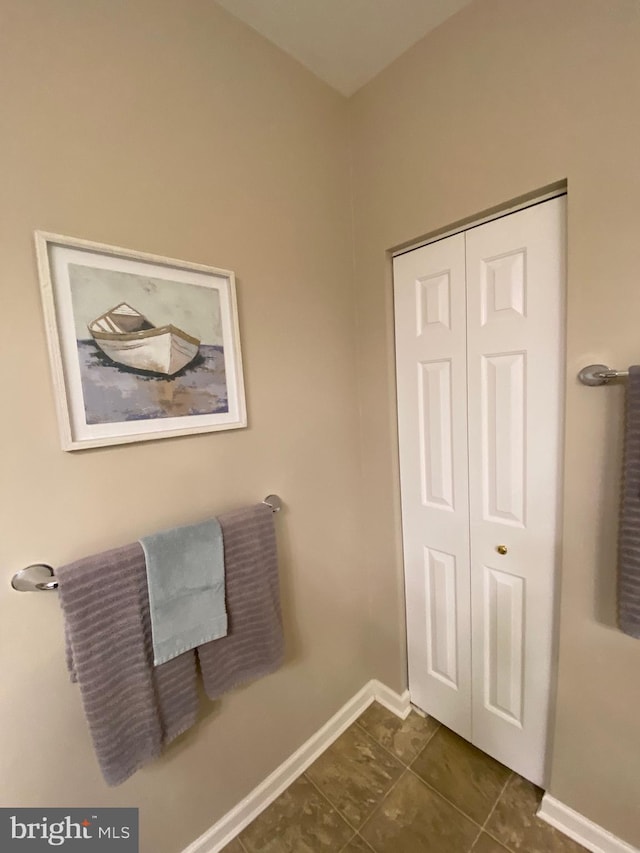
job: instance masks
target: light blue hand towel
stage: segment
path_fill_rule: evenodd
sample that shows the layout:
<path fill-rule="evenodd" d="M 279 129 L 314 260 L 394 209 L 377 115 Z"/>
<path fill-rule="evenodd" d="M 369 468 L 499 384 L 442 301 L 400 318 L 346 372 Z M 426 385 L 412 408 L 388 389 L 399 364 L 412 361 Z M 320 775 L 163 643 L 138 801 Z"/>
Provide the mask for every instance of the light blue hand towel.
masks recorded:
<path fill-rule="evenodd" d="M 225 581 L 223 539 L 220 525 L 215 518 L 198 524 L 173 528 L 139 539 L 145 553 L 155 665 L 159 665 L 191 649 L 227 634 L 227 617 L 225 605 Z"/>

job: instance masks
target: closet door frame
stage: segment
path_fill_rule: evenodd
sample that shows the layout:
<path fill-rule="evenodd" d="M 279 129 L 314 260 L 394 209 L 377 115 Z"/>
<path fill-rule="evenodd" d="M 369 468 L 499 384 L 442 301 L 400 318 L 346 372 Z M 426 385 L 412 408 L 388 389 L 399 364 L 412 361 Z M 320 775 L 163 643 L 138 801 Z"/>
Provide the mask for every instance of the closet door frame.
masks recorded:
<path fill-rule="evenodd" d="M 392 262 L 396 259 L 415 250 L 458 234 L 467 232 L 484 224 L 500 219 L 513 213 L 533 207 L 556 198 L 568 198 L 566 182 L 562 182 L 552 189 L 531 196 L 519 202 L 507 205 L 489 213 L 473 217 L 461 224 L 451 226 L 440 229 L 434 234 L 404 245 L 400 248 L 390 250 L 389 254 Z M 393 316 L 390 324 L 393 328 Z"/>

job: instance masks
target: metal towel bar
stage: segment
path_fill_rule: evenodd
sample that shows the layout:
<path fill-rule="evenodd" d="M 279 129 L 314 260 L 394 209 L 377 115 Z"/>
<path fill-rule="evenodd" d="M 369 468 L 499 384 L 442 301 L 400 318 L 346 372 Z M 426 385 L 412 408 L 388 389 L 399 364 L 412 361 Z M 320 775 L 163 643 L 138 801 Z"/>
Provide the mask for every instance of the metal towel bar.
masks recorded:
<path fill-rule="evenodd" d="M 54 570 L 50 565 L 44 564 L 33 564 L 16 573 L 11 580 L 11 585 L 14 590 L 21 591 L 30 591 L 34 592 L 45 591 L 53 591 L 57 589 L 59 582 L 55 579 Z M 261 502 L 271 507 L 274 513 L 279 511 L 282 507 L 282 502 L 278 495 L 270 494 Z"/>

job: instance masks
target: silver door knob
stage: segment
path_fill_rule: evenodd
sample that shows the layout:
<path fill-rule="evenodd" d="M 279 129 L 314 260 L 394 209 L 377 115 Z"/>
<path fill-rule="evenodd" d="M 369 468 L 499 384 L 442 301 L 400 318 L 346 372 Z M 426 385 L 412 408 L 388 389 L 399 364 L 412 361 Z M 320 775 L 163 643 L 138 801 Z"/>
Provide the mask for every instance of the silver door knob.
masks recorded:
<path fill-rule="evenodd" d="M 508 549 L 506 545 L 501 544 L 496 546 L 496 551 L 501 555 L 506 555 L 508 551 Z"/>

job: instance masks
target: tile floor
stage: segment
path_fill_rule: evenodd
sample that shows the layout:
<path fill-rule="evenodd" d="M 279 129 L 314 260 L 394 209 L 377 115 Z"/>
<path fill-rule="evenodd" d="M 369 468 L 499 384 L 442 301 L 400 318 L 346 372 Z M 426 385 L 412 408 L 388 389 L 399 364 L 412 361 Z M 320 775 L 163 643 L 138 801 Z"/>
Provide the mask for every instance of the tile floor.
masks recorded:
<path fill-rule="evenodd" d="M 543 792 L 430 718 L 424 718 L 413 712 L 404 722 L 375 702 L 273 803 L 224 849 L 223 853 L 399 853 L 583 853 L 585 849 L 534 816 Z"/>

